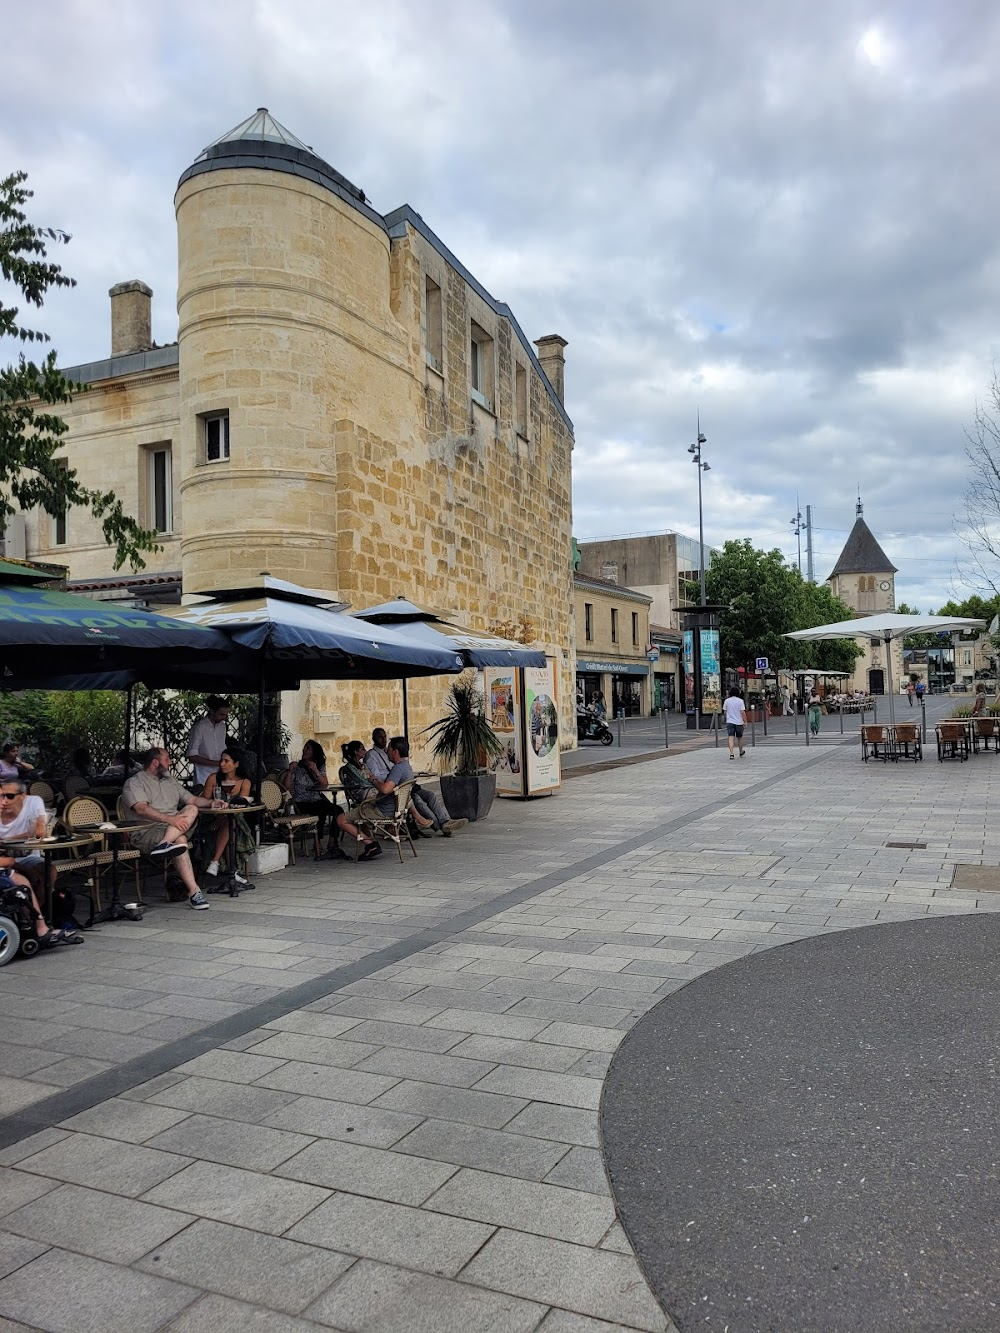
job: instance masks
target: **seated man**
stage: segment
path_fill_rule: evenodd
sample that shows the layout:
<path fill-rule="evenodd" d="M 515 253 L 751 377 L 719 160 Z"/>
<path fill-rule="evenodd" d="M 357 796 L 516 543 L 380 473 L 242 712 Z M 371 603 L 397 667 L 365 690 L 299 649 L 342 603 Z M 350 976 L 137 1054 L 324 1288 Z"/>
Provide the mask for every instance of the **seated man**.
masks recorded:
<path fill-rule="evenodd" d="M 450 837 L 453 832 L 466 826 L 469 820 L 463 819 L 452 820 L 441 797 L 434 791 L 415 783 L 411 791 L 411 803 L 418 816 L 418 833 L 426 837 L 431 837 L 430 827 L 446 837 Z M 372 735 L 373 748 L 366 754 L 365 767 L 371 778 L 384 780 L 393 766 L 386 747 L 386 731 L 382 728 L 374 728 Z"/>
<path fill-rule="evenodd" d="M 198 809 L 223 809 L 226 803 L 221 800 L 210 800 L 190 794 L 170 773 L 171 757 L 163 748 L 152 748 L 143 755 L 143 769 L 126 782 L 123 795 L 127 815 L 149 823 L 149 828 L 135 831 L 130 836 L 133 845 L 153 858 L 176 858 L 175 868 L 188 894 L 188 903 L 194 910 L 206 910 L 210 906 L 195 879 L 186 836 L 195 824 Z"/>
<path fill-rule="evenodd" d="M 40 797 L 27 795 L 24 783 L 18 779 L 0 778 L 0 838 L 5 844 L 46 837 L 47 829 L 44 803 Z M 40 909 L 36 890 L 41 888 L 45 858 L 37 851 L 20 858 L 9 855 L 0 856 L 0 875 L 3 883 L 9 882 L 29 889 L 34 913 L 37 919 L 36 931 L 40 944 L 44 947 L 71 940 L 75 942 L 83 938 L 73 931 L 52 931 L 45 922 Z"/>
<path fill-rule="evenodd" d="M 368 768 L 372 785 L 378 794 L 373 800 L 366 800 L 360 805 L 337 817 L 337 825 L 345 832 L 365 843 L 364 859 L 368 859 L 381 854 L 381 846 L 359 827 L 358 821 L 363 821 L 366 815 L 372 817 L 378 814 L 391 816 L 395 810 L 394 788 L 413 779 L 413 771 L 408 760 L 409 749 L 406 738 L 399 736 L 388 742 L 387 753 L 392 765 L 384 779 L 376 778 Z"/>

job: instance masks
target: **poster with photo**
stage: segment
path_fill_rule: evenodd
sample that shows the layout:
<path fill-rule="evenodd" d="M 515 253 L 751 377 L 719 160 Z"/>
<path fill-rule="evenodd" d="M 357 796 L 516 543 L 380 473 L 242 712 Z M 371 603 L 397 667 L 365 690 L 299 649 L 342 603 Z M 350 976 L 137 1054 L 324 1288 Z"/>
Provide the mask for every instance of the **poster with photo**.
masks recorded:
<path fill-rule="evenodd" d="M 693 656 L 694 646 L 693 631 L 689 629 L 683 631 L 683 657 L 685 712 L 692 715 L 695 711 L 695 685 Z"/>
<path fill-rule="evenodd" d="M 520 682 L 518 669 L 513 668 L 485 668 L 484 673 L 484 694 L 488 718 L 502 748 L 501 755 L 490 764 L 496 775 L 496 789 L 499 794 L 523 795 L 523 767 L 522 734 L 520 723 Z"/>
<path fill-rule="evenodd" d="M 719 630 L 703 628 L 700 631 L 700 642 L 702 685 L 701 712 L 706 713 L 720 713 L 722 709 L 720 655 L 719 640 Z"/>
<path fill-rule="evenodd" d="M 561 781 L 558 705 L 554 662 L 549 660 L 544 668 L 523 668 L 526 722 L 527 795 L 540 794 L 557 788 Z"/>

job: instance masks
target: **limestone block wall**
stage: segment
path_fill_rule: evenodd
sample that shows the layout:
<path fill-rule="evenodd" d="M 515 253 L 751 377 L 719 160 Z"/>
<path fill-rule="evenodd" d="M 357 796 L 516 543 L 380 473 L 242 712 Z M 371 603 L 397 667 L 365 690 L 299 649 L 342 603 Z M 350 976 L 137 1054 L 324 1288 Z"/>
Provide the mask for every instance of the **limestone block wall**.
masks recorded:
<path fill-rule="evenodd" d="M 162 551 L 146 555 L 146 568 L 153 573 L 176 572 L 180 567 L 180 535 L 182 516 L 176 443 L 179 424 L 178 374 L 175 368 L 96 382 L 59 411 L 69 428 L 62 454 L 77 472 L 82 484 L 90 488 L 116 491 L 127 511 L 151 526 L 150 498 L 147 491 L 149 448 L 171 447 L 173 469 L 173 533 L 161 536 Z M 71 509 L 66 518 L 66 544 L 54 544 L 52 518 L 37 510 L 26 515 L 27 555 L 67 565 L 73 579 L 96 579 L 112 576 L 113 554 L 106 545 L 99 521 L 84 509 Z"/>

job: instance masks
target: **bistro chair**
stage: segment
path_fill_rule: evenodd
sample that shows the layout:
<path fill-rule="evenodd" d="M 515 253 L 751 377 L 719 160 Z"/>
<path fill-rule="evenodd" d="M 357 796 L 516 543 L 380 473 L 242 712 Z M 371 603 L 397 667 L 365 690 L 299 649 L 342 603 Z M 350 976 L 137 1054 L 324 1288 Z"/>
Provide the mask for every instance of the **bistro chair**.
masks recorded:
<path fill-rule="evenodd" d="M 912 759 L 916 762 L 922 760 L 922 749 L 919 724 L 914 723 L 896 724 L 894 731 L 894 759 L 903 758 Z"/>
<path fill-rule="evenodd" d="M 407 810 L 415 780 L 410 780 L 393 788 L 394 808 L 392 814 L 366 815 L 357 817 L 358 826 L 364 828 L 375 837 L 393 841 L 397 847 L 400 862 L 403 863 L 402 842 L 405 838 L 415 858 L 417 853 L 410 834 L 407 818 Z M 358 861 L 361 841 L 355 840 L 355 861 Z"/>
<path fill-rule="evenodd" d="M 890 757 L 890 746 L 887 729 L 883 724 L 866 724 L 861 727 L 862 754 L 863 762 L 868 762 L 869 756 L 884 762 Z"/>
<path fill-rule="evenodd" d="M 969 729 L 964 721 L 944 721 L 936 726 L 938 762 L 943 762 L 945 758 L 955 759 L 963 762 L 969 758 L 970 750 Z"/>
<path fill-rule="evenodd" d="M 1000 727 L 996 718 L 988 717 L 980 717 L 975 720 L 974 742 L 978 750 L 980 743 L 984 750 L 988 751 L 990 740 L 994 740 L 994 751 L 1000 753 Z"/>
<path fill-rule="evenodd" d="M 93 915 L 100 911 L 99 872 L 95 855 L 91 853 L 85 856 L 80 854 L 80 848 L 67 848 L 68 855 L 56 859 L 53 855 L 50 859 L 53 889 L 57 886 L 62 876 L 86 871 L 93 872 L 85 881 Z M 63 827 L 67 833 L 75 832 L 72 827 L 60 819 L 55 828 Z M 50 889 L 48 883 L 44 887 L 46 902 L 49 906 Z"/>
<path fill-rule="evenodd" d="M 37 780 L 30 783 L 28 789 L 28 794 L 41 797 L 45 805 L 50 808 L 54 808 L 56 802 L 54 790 L 49 783 L 41 780 Z"/>
<path fill-rule="evenodd" d="M 74 774 L 67 777 L 63 780 L 63 789 L 64 795 L 67 801 L 75 797 L 88 790 L 90 785 L 89 780 L 83 776 L 78 774 Z"/>
<path fill-rule="evenodd" d="M 288 847 L 290 864 L 295 866 L 295 838 L 299 837 L 303 853 L 306 848 L 306 839 L 311 835 L 314 844 L 316 859 L 320 856 L 318 828 L 318 817 L 314 815 L 285 814 L 287 795 L 275 781 L 265 778 L 261 784 L 261 801 L 266 808 L 266 818 L 269 826 Z"/>
<path fill-rule="evenodd" d="M 106 821 L 108 817 L 103 805 L 93 797 L 79 796 L 68 801 L 62 815 L 63 823 L 72 832 L 86 825 L 95 825 Z M 134 874 L 136 896 L 139 903 L 143 902 L 143 896 L 140 875 L 141 852 L 135 848 L 120 846 L 117 855 L 119 867 L 131 867 Z M 103 871 L 113 866 L 114 858 L 112 851 L 106 847 L 108 839 L 104 838 L 102 849 L 92 854 L 98 876 L 98 897 L 100 876 Z"/>

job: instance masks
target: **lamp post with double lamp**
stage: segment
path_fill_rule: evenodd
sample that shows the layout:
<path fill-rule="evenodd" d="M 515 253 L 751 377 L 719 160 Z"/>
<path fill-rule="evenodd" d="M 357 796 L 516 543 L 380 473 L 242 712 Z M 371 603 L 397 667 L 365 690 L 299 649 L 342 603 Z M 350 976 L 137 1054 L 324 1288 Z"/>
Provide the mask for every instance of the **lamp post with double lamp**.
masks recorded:
<path fill-rule="evenodd" d="M 704 544 L 702 482 L 702 473 L 711 469 L 708 461 L 702 461 L 702 446 L 706 444 L 707 440 L 700 430 L 700 415 L 699 413 L 696 441 L 688 447 L 688 452 L 693 455 L 693 460 L 698 470 L 699 549 L 699 571 L 700 605 L 705 606 L 706 598 Z"/>

